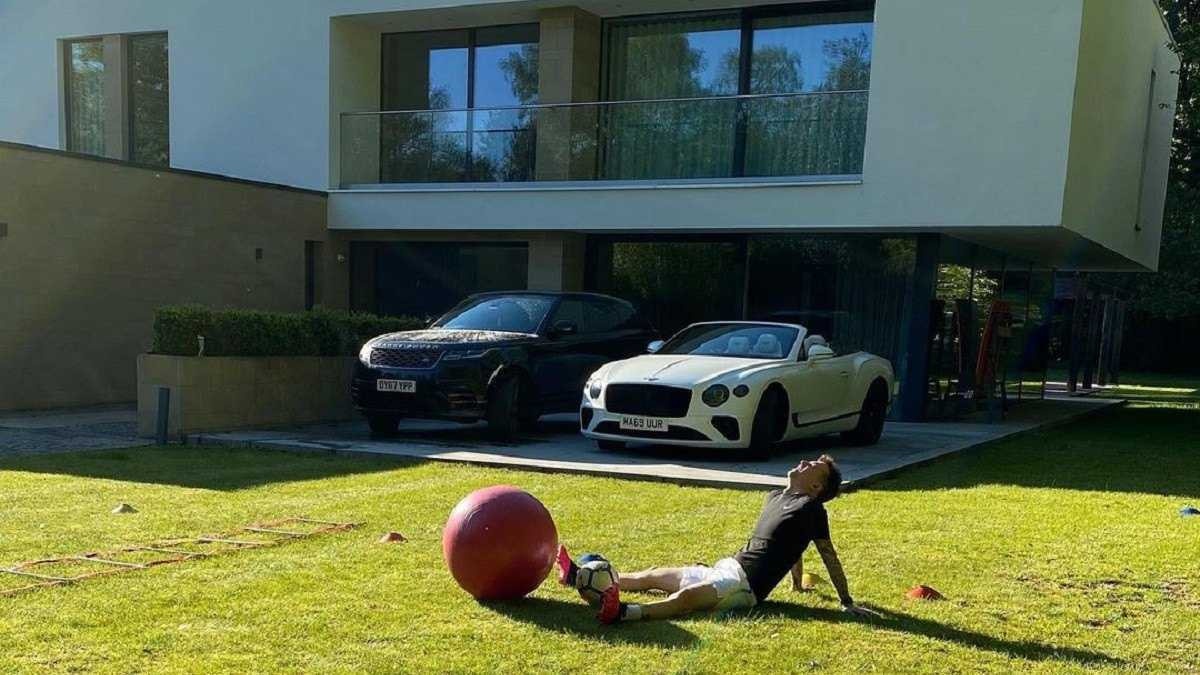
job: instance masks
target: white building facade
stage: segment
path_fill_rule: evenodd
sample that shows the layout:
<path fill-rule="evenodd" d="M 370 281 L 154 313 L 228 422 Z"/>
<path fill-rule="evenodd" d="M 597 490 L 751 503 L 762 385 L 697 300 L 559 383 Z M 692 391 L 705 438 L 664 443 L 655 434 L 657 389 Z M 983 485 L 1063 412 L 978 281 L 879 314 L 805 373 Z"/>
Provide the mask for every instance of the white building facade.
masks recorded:
<path fill-rule="evenodd" d="M 467 292 L 512 287 L 606 290 L 647 303 L 664 330 L 701 317 L 791 317 L 822 326 L 847 348 L 870 348 L 893 358 L 910 393 L 924 387 L 939 320 L 985 322 L 1001 300 L 1025 315 L 1008 357 L 1021 372 L 1053 303 L 1053 271 L 1156 269 L 1180 62 L 1155 0 L 815 0 L 788 3 L 732 0 L 562 1 L 382 0 L 163 2 L 156 0 L 0 0 L 0 139 L 329 192 L 328 224 L 347 244 L 349 307 L 386 312 L 429 314 Z M 978 308 L 965 319 L 956 299 Z M 948 281 L 967 277 L 966 292 Z"/>

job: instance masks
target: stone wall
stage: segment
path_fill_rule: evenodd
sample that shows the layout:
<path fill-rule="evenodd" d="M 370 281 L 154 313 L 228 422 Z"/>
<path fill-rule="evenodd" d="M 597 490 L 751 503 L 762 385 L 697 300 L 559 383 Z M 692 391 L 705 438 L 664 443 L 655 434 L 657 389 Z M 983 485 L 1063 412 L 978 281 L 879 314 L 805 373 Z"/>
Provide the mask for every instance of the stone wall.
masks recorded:
<path fill-rule="evenodd" d="M 210 306 L 293 311 L 305 308 L 305 242 L 326 240 L 326 195 L 190 172 L 146 168 L 115 161 L 0 143 L 0 409 L 28 409 L 130 402 L 136 398 L 136 357 L 151 347 L 154 309 L 164 304 L 198 303 Z M 336 247 L 321 245 L 316 278 L 322 304 L 344 308 L 346 301 L 345 263 L 338 260 Z"/>
<path fill-rule="evenodd" d="M 138 434 L 150 438 L 155 434 L 158 409 L 157 387 L 170 388 L 168 435 L 173 439 L 188 433 L 348 420 L 353 416 L 350 387 L 355 357 L 190 357 L 144 354 L 137 357 Z"/>

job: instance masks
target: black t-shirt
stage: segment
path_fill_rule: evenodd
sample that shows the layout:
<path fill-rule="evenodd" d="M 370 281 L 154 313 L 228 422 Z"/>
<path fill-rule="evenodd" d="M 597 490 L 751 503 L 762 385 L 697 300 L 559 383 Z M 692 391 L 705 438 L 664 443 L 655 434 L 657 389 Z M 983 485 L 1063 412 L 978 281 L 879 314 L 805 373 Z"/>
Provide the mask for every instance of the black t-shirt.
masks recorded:
<path fill-rule="evenodd" d="M 829 526 L 827 513 L 822 503 L 812 500 L 809 496 L 789 493 L 782 490 L 776 490 L 769 493 L 752 535 L 744 548 L 734 556 L 745 571 L 751 588 L 757 600 L 763 601 L 799 560 L 810 542 L 819 539 L 829 539 Z"/>

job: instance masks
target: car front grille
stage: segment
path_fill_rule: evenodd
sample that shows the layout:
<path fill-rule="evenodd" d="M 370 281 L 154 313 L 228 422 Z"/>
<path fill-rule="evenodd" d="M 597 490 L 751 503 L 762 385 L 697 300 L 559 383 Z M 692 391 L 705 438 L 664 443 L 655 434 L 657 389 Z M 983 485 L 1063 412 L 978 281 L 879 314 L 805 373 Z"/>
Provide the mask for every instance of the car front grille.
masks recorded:
<path fill-rule="evenodd" d="M 686 416 L 691 401 L 692 393 L 690 389 L 660 385 L 638 384 L 612 384 L 605 389 L 605 404 L 608 411 L 612 413 L 674 418 Z"/>
<path fill-rule="evenodd" d="M 399 349 L 393 348 L 372 348 L 370 360 L 372 366 L 381 367 L 416 369 L 426 369 L 434 367 L 440 359 L 444 350 L 437 348 L 428 347 Z"/>

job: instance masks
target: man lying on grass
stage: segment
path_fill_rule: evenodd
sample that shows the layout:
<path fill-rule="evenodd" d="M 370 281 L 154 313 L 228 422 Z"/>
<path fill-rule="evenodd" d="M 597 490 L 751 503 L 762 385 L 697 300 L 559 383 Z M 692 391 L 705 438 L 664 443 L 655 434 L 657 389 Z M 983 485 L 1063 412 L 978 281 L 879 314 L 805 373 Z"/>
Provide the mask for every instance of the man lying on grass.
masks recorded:
<path fill-rule="evenodd" d="M 720 560 L 711 567 L 697 566 L 652 569 L 624 575 L 602 595 L 599 619 L 605 623 L 646 619 L 666 619 L 700 611 L 750 608 L 765 598 L 791 570 L 795 589 L 801 590 L 802 556 L 810 541 L 815 544 L 845 611 L 861 616 L 876 616 L 873 612 L 855 605 L 849 592 L 844 572 L 830 538 L 828 518 L 824 503 L 838 496 L 842 476 L 832 457 L 824 455 L 815 461 L 803 461 L 787 473 L 789 487 L 770 492 L 752 534 L 745 547 L 732 557 Z M 658 590 L 671 594 L 663 600 L 642 604 L 630 604 L 619 601 L 621 588 L 628 591 Z M 558 558 L 561 584 L 574 586 L 578 568 L 564 547 L 560 547 Z"/>

